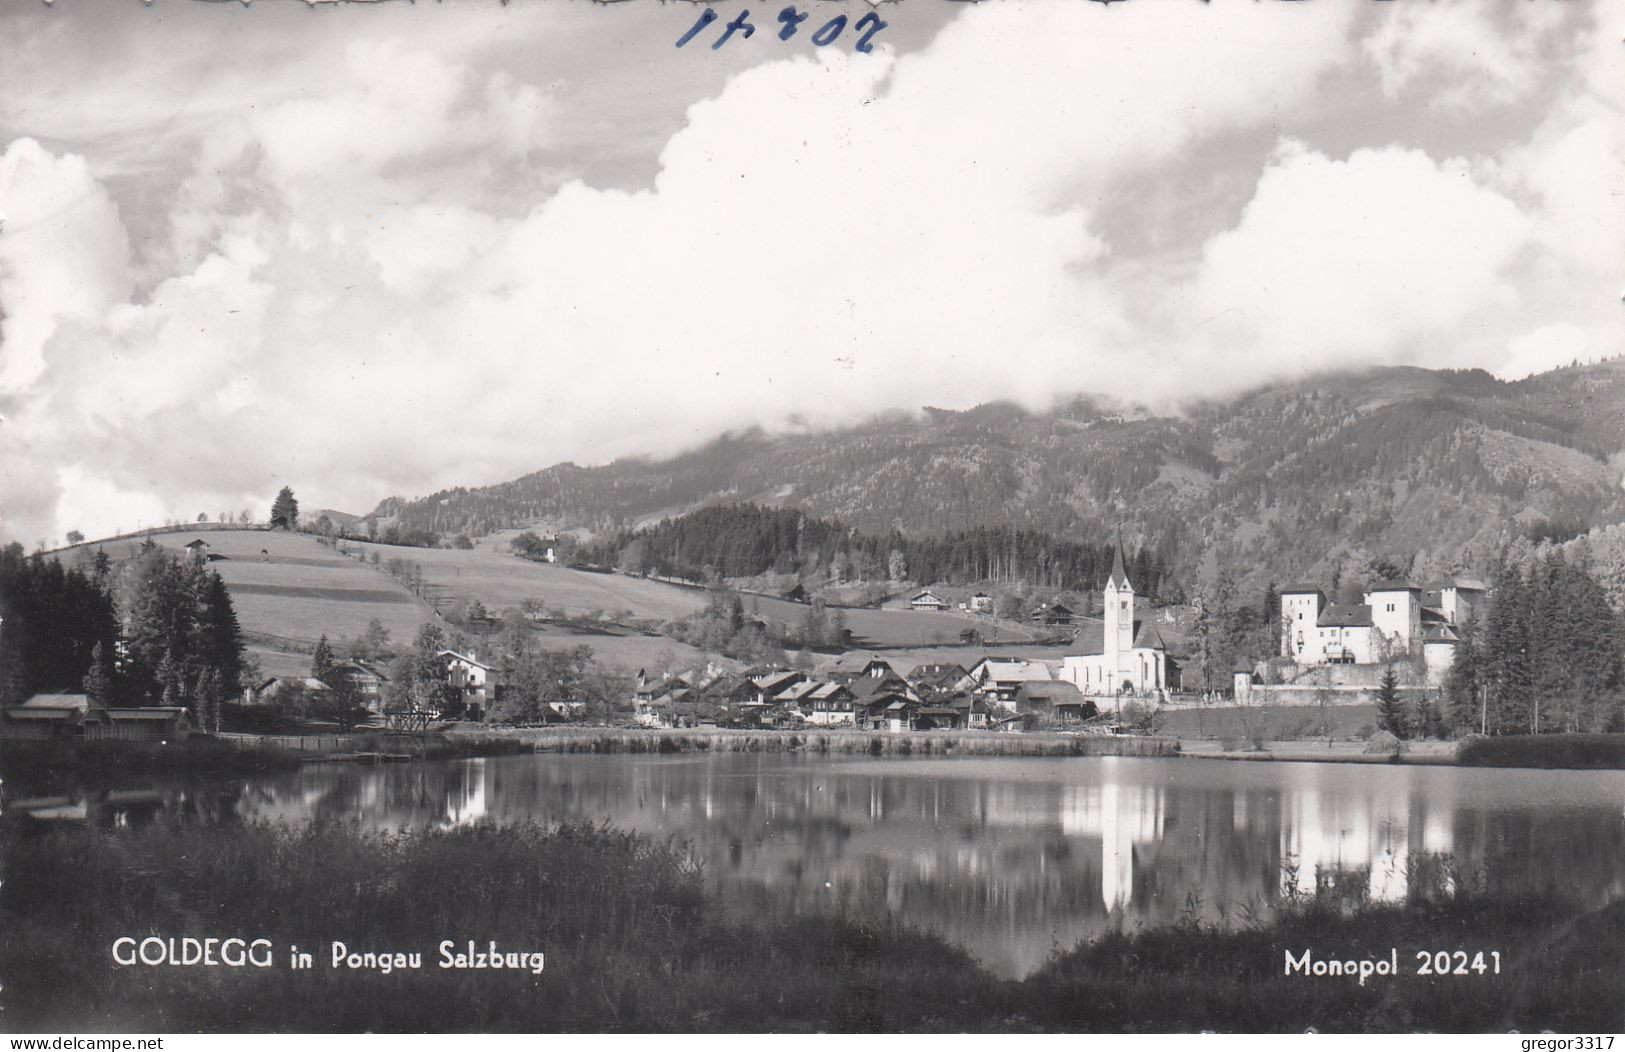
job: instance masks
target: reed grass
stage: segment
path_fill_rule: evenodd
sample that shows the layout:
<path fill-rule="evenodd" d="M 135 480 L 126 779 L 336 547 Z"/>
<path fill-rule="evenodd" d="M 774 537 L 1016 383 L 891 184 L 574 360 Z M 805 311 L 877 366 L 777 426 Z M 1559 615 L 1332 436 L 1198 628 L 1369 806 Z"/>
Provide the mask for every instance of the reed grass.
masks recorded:
<path fill-rule="evenodd" d="M 816 754 L 890 756 L 1113 756 L 1166 757 L 1179 755 L 1179 744 L 1173 739 L 1131 736 L 1046 733 L 1000 734 L 982 731 L 885 733 L 850 730 L 757 730 L 705 729 L 677 730 L 561 727 L 553 728 L 457 730 L 444 737 L 462 748 L 502 747 L 505 743 L 522 742 L 536 752 L 599 753 L 801 752 Z"/>

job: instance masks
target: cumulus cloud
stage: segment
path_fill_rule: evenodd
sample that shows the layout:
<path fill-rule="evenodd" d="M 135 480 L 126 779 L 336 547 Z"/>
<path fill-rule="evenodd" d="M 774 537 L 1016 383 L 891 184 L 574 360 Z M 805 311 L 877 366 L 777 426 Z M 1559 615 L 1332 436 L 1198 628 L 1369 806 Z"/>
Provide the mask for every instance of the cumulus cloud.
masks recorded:
<path fill-rule="evenodd" d="M 144 208 L 136 258 L 112 191 L 80 156 L 23 139 L 0 162 L 11 219 L 0 239 L 6 478 L 0 529 L 24 538 L 134 526 L 133 519 L 255 505 L 288 481 L 306 502 L 361 510 L 382 494 L 499 480 L 559 460 L 667 452 L 737 426 L 845 423 L 890 408 L 1017 398 L 1036 405 L 1083 390 L 1164 399 L 1331 364 L 1520 362 L 1576 343 L 1563 318 L 1522 319 L 1619 257 L 1587 222 L 1566 167 L 1618 148 L 1583 109 L 1539 123 L 1545 149 L 1492 160 L 1431 155 L 1419 146 L 1380 140 L 1342 156 L 1289 132 L 1312 128 L 1330 78 L 1377 77 L 1397 92 L 1415 75 L 1384 22 L 1362 53 L 1352 10 L 1301 5 L 1004 4 L 969 7 L 924 47 L 866 54 L 778 45 L 691 106 L 661 147 L 652 183 L 632 189 L 566 175 L 558 144 L 599 104 L 624 113 L 628 85 L 553 79 L 413 34 L 356 38 L 305 82 L 187 126 L 186 170 L 171 182 L 131 173 L 129 144 L 118 153 L 118 190 Z M 1143 259 L 1114 241 L 1113 231 L 1165 219 L 1136 187 L 1202 181 L 1187 159 L 1199 148 L 1253 174 L 1219 232 Z M 1611 180 L 1596 174 L 1583 194 L 1593 212 Z M 669 47 L 661 63 L 701 61 Z M 623 93 L 600 101 L 583 84 Z"/>

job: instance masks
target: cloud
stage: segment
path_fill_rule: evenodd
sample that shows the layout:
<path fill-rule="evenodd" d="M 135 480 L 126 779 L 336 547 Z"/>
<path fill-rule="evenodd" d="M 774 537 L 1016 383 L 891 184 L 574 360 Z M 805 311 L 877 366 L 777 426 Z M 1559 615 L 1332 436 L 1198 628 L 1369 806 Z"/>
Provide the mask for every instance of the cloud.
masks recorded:
<path fill-rule="evenodd" d="M 1414 91 L 1427 97 L 1431 103 L 1452 110 L 1504 106 L 1521 100 L 1539 84 L 1544 74 L 1543 60 L 1549 57 L 1548 35 L 1561 28 L 1568 16 L 1555 4 L 1486 5 L 1465 0 L 1425 5 L 1393 5 L 1363 42 L 1362 51 L 1376 65 L 1383 91 L 1394 98 Z"/>
<path fill-rule="evenodd" d="M 1257 379 L 1329 367 L 1425 361 L 1436 366 L 1467 364 L 1483 359 L 1486 321 L 1517 310 L 1520 301 L 1510 270 L 1530 235 L 1530 221 L 1510 200 L 1479 180 L 1465 161 L 1436 162 L 1420 151 L 1394 148 L 1359 151 L 1339 162 L 1297 144 L 1287 144 L 1267 168 L 1238 226 L 1207 242 L 1190 309 L 1204 340 L 1203 354 L 1227 361 L 1235 371 Z"/>
<path fill-rule="evenodd" d="M 175 516 L 260 505 L 286 481 L 307 505 L 363 509 L 379 495 L 501 480 L 555 461 L 672 451 L 733 427 L 843 424 L 886 409 L 1016 398 L 1037 406 L 1084 389 L 1166 400 L 1331 364 L 1520 360 L 1573 340 L 1531 335 L 1563 318 L 1522 318 L 1618 258 L 1584 215 L 1612 183 L 1566 169 L 1605 157 L 1615 143 L 1583 107 L 1539 125 L 1548 150 L 1457 160 L 1381 139 L 1341 156 L 1291 132 L 1312 127 L 1331 77 L 1384 76 L 1398 93 L 1418 75 L 1393 40 L 1371 44 L 1383 73 L 1361 72 L 1349 9 L 1289 5 L 1005 4 L 969 7 L 923 48 L 862 54 L 777 43 L 694 104 L 666 137 L 652 182 L 632 188 L 564 174 L 592 167 L 560 152 L 597 112 L 626 113 L 647 86 L 710 58 L 665 47 L 643 82 L 538 76 L 508 60 L 486 60 L 466 32 L 454 49 L 412 33 L 356 38 L 247 107 L 213 103 L 178 143 L 155 134 L 153 150 L 190 160 L 177 179 L 142 175 L 135 144 L 118 149 L 119 193 L 142 206 L 127 226 L 86 160 L 20 139 L 5 154 L 40 215 L 69 215 L 31 245 L 0 236 L 9 402 L 0 455 L 32 458 L 7 478 L 0 529 L 25 538 L 133 525 L 159 502 Z M 1142 257 L 1114 232 L 1167 220 L 1150 188 L 1203 183 L 1194 154 L 1225 164 L 1227 221 Z M 653 7 L 642 30 L 657 33 L 678 16 Z M 17 260 L 46 260 L 25 280 Z"/>

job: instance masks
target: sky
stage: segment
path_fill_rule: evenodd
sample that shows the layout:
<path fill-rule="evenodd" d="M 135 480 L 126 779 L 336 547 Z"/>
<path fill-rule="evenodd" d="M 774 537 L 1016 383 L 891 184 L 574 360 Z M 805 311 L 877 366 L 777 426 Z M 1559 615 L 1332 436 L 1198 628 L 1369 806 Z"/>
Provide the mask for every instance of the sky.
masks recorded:
<path fill-rule="evenodd" d="M 303 506 L 367 512 L 383 497 L 499 482 L 556 463 L 675 453 L 732 430 L 835 428 L 887 411 L 1014 401 L 1038 410 L 1086 391 L 1162 407 L 1330 369 L 1389 364 L 1483 368 L 1507 378 L 1621 352 L 1625 131 L 1616 61 L 1625 15 L 1596 2 L 1137 0 L 818 2 L 788 41 L 777 35 L 783 3 L 719 2 L 719 19 L 677 48 L 701 9 L 688 3 L 458 0 L 446 4 L 58 0 L 0 6 L 0 535 L 29 546 L 247 509 L 262 519 L 278 487 L 291 485 Z M 724 24 L 746 8 L 757 31 L 713 49 Z M 856 51 L 856 22 L 872 9 L 887 24 Z M 841 14 L 847 27 L 823 47 L 809 37 Z"/>

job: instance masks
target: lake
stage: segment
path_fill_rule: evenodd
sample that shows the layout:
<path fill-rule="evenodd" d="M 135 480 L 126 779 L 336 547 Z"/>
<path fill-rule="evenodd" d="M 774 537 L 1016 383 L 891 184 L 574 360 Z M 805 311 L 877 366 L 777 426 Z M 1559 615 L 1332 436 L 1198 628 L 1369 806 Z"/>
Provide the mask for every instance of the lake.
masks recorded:
<path fill-rule="evenodd" d="M 222 788 L 153 784 L 109 790 L 6 790 L 6 809 L 115 827 L 168 812 L 210 822 L 354 820 L 375 829 L 534 819 L 597 820 L 688 845 L 726 909 L 747 916 L 756 911 L 880 911 L 910 925 L 937 931 L 1002 976 L 1027 976 L 1052 953 L 1117 924 L 1161 924 L 1188 916 L 1238 920 L 1324 880 L 1366 882 L 1374 900 L 1403 899 L 1412 880 L 1439 879 L 1441 857 L 1454 859 L 1454 874 L 1497 888 L 1560 892 L 1596 905 L 1625 894 L 1625 773 L 1120 758 L 838 758 L 776 753 L 661 755 L 547 754 L 384 766 L 315 765 Z"/>

